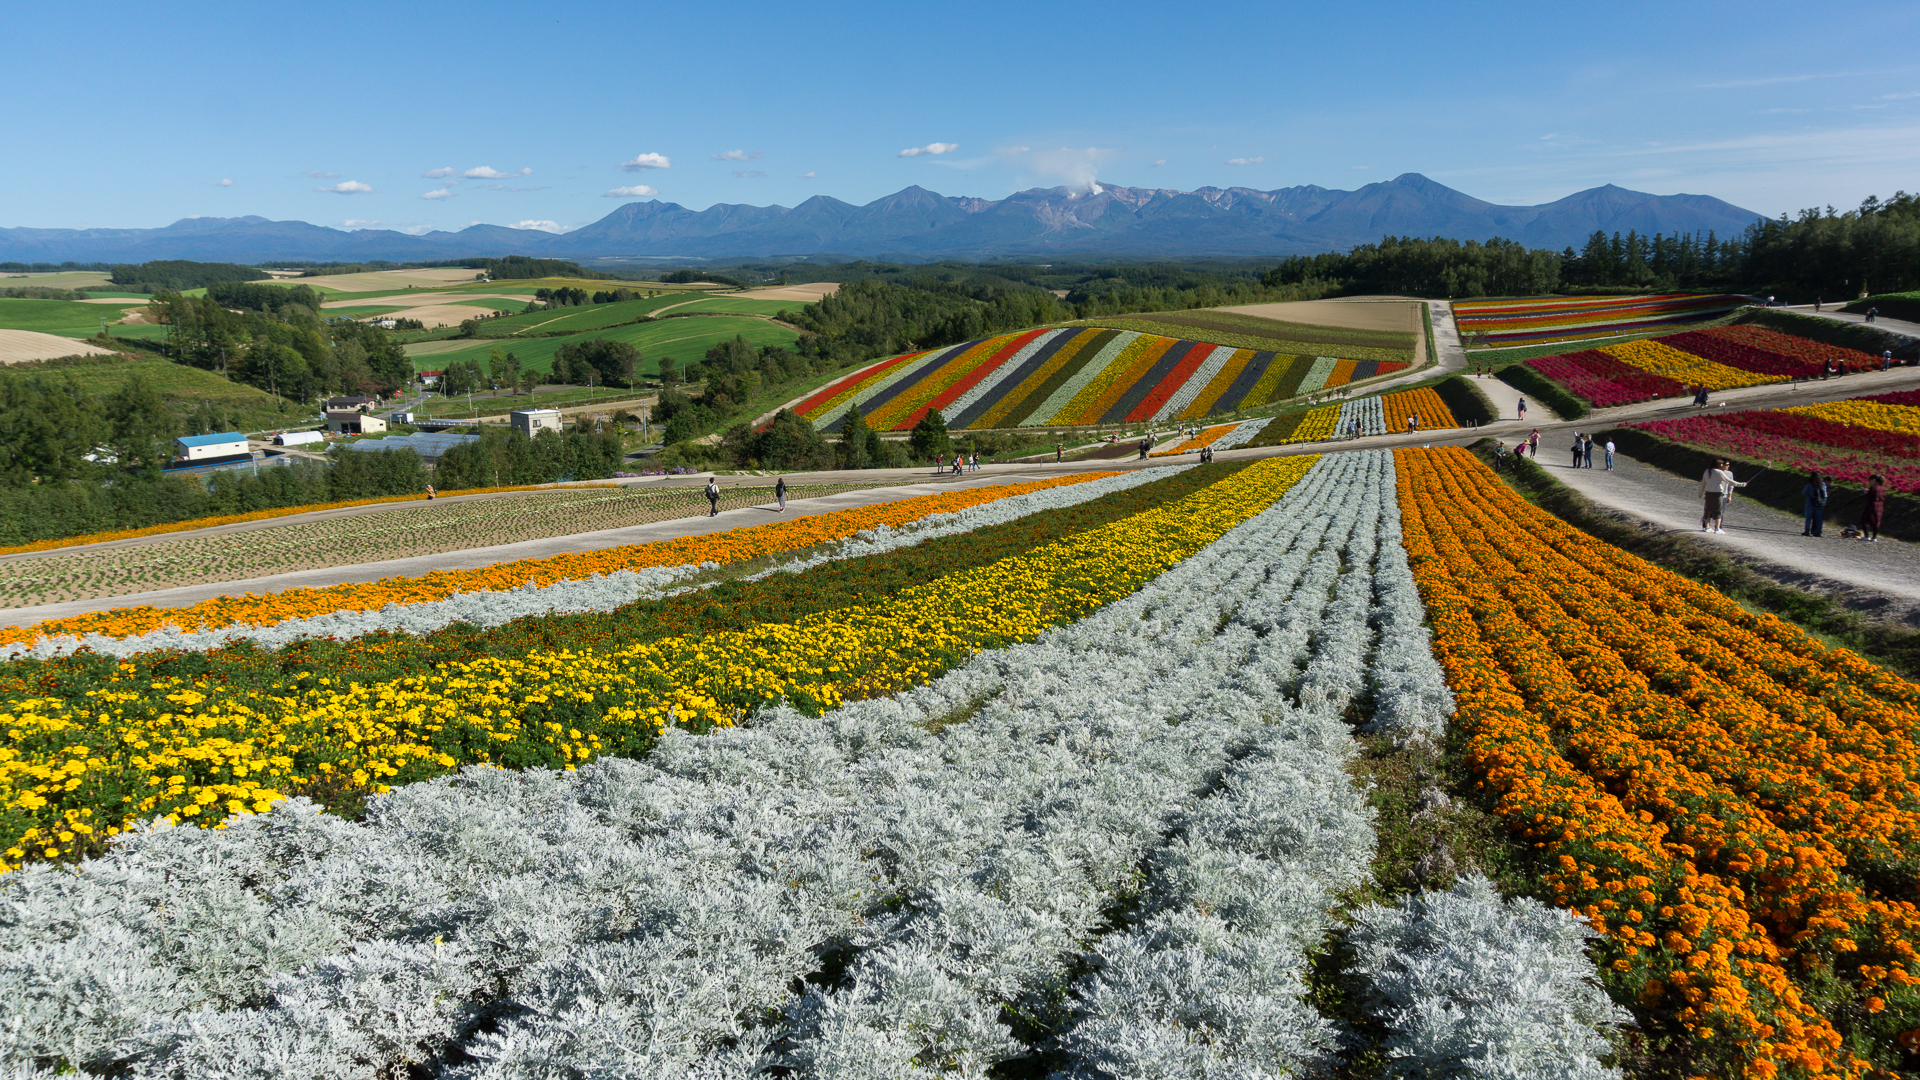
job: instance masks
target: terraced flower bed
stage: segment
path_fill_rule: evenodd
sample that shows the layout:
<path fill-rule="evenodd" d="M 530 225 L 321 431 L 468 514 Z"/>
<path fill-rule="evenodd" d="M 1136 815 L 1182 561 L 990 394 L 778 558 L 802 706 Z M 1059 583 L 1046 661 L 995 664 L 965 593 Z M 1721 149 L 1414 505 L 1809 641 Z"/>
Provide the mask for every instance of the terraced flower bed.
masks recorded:
<path fill-rule="evenodd" d="M 710 507 L 698 487 L 664 489 L 594 488 L 435 504 L 419 502 L 377 513 L 211 536 L 187 537 L 119 547 L 0 560 L 0 606 L 20 607 L 134 593 L 463 550 L 704 515 Z M 770 486 L 723 486 L 722 509 L 735 509 L 773 502 Z M 794 486 L 788 497 L 798 499 L 877 486 L 868 484 Z"/>

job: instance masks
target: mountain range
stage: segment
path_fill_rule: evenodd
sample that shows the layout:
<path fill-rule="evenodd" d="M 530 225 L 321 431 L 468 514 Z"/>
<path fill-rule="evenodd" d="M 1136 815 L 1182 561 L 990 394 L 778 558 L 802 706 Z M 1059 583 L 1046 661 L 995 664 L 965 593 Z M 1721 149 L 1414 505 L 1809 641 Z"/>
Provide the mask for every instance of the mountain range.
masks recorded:
<path fill-rule="evenodd" d="M 127 262 L 179 258 L 254 263 L 271 260 L 406 261 L 515 254 L 579 258 L 716 258 L 839 255 L 931 259 L 1033 255 L 1266 256 L 1341 251 L 1391 234 L 1481 240 L 1499 236 L 1537 247 L 1579 246 L 1595 231 L 1739 233 L 1761 216 L 1707 195 L 1649 195 L 1610 184 L 1538 206 L 1487 203 L 1412 172 L 1350 191 L 1304 186 L 1271 190 L 1208 187 L 1193 191 L 1123 187 L 1028 189 L 998 200 L 943 196 L 915 185 L 862 206 L 819 195 L 792 207 L 718 203 L 700 212 L 659 200 L 626 203 L 595 223 L 562 234 L 486 225 L 419 235 L 372 229 L 350 231 L 261 217 L 189 218 L 156 229 L 0 229 L 0 262 Z"/>

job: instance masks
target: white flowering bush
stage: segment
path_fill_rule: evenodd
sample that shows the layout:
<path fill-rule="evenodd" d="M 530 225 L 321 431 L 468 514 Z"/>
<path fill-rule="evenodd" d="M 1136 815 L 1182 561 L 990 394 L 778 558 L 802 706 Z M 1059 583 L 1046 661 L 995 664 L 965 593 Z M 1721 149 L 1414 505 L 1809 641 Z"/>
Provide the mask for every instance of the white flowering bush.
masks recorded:
<path fill-rule="evenodd" d="M 422 635 L 462 622 L 482 627 L 500 626 L 530 616 L 612 611 L 629 603 L 671 594 L 684 580 L 717 567 L 714 563 L 620 571 L 541 586 L 530 583 L 516 590 L 462 592 L 442 600 L 390 605 L 374 611 L 345 611 L 288 620 L 266 627 L 239 625 L 188 633 L 172 627 L 121 638 L 98 634 L 47 638 L 22 651 L 25 656 L 49 658 L 88 648 L 102 654 L 123 657 L 157 650 L 208 651 L 243 639 L 274 650 L 298 640 L 331 637 L 344 641 L 385 630 Z M 779 572 L 798 572 L 827 562 L 890 551 L 1008 521 L 1042 511 L 1078 505 L 1110 493 L 1165 478 L 1191 465 L 1137 471 L 1015 496 L 952 512 L 931 515 L 902 527 L 870 529 L 806 557 L 794 559 L 753 577 Z"/>
<path fill-rule="evenodd" d="M 1502 900 L 1484 876 L 1464 878 L 1450 890 L 1420 893 L 1392 906 L 1374 905 L 1358 910 L 1349 939 L 1355 953 L 1354 970 L 1366 978 L 1371 998 L 1390 1031 L 1383 1048 L 1391 1062 L 1389 1075 L 1398 1078 L 1458 1077 L 1479 1080 L 1526 1080 L 1543 1077 L 1607 1080 L 1621 1074 L 1599 1061 L 1609 1048 L 1608 1031 L 1630 1020 L 1598 986 L 1583 945 L 1596 934 L 1568 913 L 1526 898 Z"/>
<path fill-rule="evenodd" d="M 1359 436 L 1382 435 L 1388 433 L 1381 397 L 1376 396 L 1349 400 L 1342 403 L 1337 421 L 1336 434 L 1343 437 L 1356 432 Z"/>
<path fill-rule="evenodd" d="M 1260 417 L 1241 423 L 1211 444 L 1211 448 L 1216 451 L 1231 449 L 1250 442 L 1273 421 L 1273 417 Z"/>

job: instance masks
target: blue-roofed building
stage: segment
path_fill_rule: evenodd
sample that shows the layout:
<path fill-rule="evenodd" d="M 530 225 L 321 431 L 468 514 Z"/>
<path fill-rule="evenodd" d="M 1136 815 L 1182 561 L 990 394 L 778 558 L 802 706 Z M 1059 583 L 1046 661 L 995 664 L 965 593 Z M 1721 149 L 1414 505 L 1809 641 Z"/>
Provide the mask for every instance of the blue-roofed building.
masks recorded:
<path fill-rule="evenodd" d="M 241 432 L 223 433 L 178 437 L 175 441 L 176 460 L 186 462 L 200 462 L 249 456 L 248 440 Z"/>

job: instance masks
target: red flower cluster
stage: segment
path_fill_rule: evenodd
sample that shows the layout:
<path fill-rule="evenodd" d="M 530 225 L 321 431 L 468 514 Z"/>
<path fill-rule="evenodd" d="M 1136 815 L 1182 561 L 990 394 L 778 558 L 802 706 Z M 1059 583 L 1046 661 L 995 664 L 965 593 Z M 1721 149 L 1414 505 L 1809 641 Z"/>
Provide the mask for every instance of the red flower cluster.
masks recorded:
<path fill-rule="evenodd" d="M 1567 354 L 1530 359 L 1524 362 L 1531 368 L 1598 407 L 1628 404 L 1664 397 L 1683 396 L 1689 392 L 1689 388 L 1675 380 L 1633 367 L 1606 353 L 1594 349 Z"/>
<path fill-rule="evenodd" d="M 1855 449 L 1876 435 L 1894 434 L 1839 424 L 1847 434 L 1840 446 L 1828 445 L 1770 431 L 1744 423 L 1730 423 L 1737 417 L 1774 414 L 1733 414 L 1726 416 L 1698 416 L 1628 425 L 1688 445 L 1758 460 L 1773 460 L 1776 468 L 1819 471 L 1838 481 L 1865 484 L 1871 474 L 1880 473 L 1895 491 L 1920 492 L 1920 465 L 1911 464 L 1911 458 L 1893 457 Z"/>
<path fill-rule="evenodd" d="M 1662 343 L 1730 367 L 1767 374 L 1802 378 L 1819 375 L 1824 369 L 1823 364 L 1746 344 L 1721 335 L 1720 328 L 1679 333 L 1660 339 Z"/>

